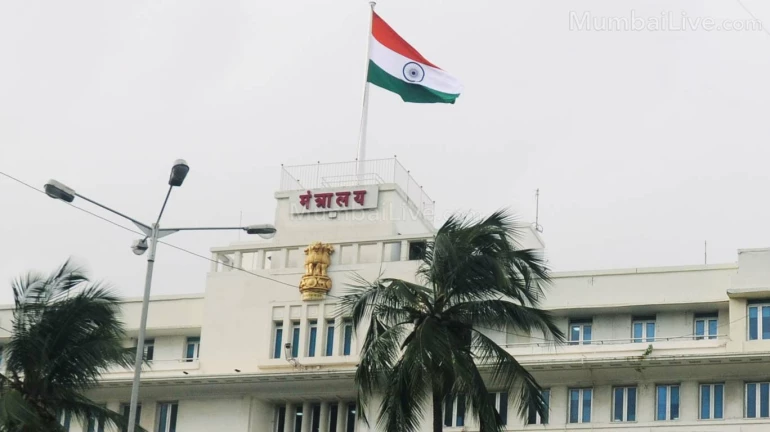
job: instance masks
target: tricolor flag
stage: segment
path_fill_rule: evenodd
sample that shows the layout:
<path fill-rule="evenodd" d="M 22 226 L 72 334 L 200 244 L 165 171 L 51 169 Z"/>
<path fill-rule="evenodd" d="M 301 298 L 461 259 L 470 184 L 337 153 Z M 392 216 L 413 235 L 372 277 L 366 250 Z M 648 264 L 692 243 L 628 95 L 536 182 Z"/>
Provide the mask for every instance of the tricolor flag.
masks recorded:
<path fill-rule="evenodd" d="M 457 79 L 436 66 L 426 59 L 401 37 L 373 11 L 373 18 L 367 81 L 375 85 L 398 94 L 405 102 L 426 103 L 454 103 L 462 90 L 462 85 Z"/>

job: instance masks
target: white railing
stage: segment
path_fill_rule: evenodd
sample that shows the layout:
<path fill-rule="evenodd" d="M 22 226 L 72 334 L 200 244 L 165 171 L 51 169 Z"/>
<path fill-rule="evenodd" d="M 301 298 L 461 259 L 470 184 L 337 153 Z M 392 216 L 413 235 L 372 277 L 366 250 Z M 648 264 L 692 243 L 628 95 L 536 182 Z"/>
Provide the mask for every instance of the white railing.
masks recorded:
<path fill-rule="evenodd" d="M 573 342 L 567 341 L 558 346 L 562 347 L 577 346 L 598 346 L 613 345 L 632 344 L 645 347 L 649 344 L 664 342 L 679 341 L 695 341 L 724 340 L 729 339 L 729 335 L 704 336 L 686 335 L 688 336 L 666 337 L 657 337 L 650 341 L 644 338 L 634 338 L 612 339 L 593 340 L 586 342 Z M 530 347 L 552 347 L 557 345 L 553 342 L 549 341 L 539 341 L 537 342 L 509 343 L 502 345 L 507 348 Z"/>
<path fill-rule="evenodd" d="M 293 166 L 282 166 L 280 186 L 279 191 L 288 191 L 345 186 L 364 185 L 374 185 L 388 183 L 396 184 L 406 194 L 408 201 L 428 219 L 432 221 L 434 212 L 435 203 L 423 190 L 422 186 L 418 183 L 396 158 L 371 160 L 331 163 L 322 163 Z"/>

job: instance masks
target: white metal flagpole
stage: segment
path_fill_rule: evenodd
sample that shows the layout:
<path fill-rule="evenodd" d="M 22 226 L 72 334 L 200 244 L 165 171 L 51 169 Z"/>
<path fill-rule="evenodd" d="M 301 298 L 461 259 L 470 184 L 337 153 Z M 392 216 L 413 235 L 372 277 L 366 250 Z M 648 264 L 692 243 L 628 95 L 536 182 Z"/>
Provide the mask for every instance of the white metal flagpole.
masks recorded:
<path fill-rule="evenodd" d="M 366 62 L 362 110 L 360 129 L 357 152 L 357 170 L 359 177 L 363 174 L 364 168 L 364 163 L 366 156 L 366 140 L 368 113 L 369 85 L 368 78 L 369 62 L 372 33 L 372 25 L 374 10 L 376 3 L 375 1 L 370 1 L 369 28 L 367 36 Z"/>

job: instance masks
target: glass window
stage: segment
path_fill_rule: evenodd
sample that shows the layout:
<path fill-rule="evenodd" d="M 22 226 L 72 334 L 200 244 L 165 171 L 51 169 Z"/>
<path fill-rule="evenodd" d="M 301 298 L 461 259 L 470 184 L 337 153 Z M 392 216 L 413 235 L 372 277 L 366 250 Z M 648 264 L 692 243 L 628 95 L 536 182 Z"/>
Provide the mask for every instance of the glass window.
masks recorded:
<path fill-rule="evenodd" d="M 346 430 L 346 432 L 354 432 L 356 424 L 356 403 L 349 403 L 347 407 Z"/>
<path fill-rule="evenodd" d="M 340 245 L 339 264 L 341 265 L 354 264 L 354 254 L 355 250 L 354 245 Z"/>
<path fill-rule="evenodd" d="M 529 407 L 528 411 L 527 424 L 548 424 L 548 412 L 550 409 L 550 390 L 545 389 L 541 392 L 546 405 L 547 410 L 546 415 L 543 419 L 533 407 Z"/>
<path fill-rule="evenodd" d="M 401 242 L 388 242 L 384 243 L 383 252 L 383 261 L 388 262 L 400 261 L 401 249 Z"/>
<path fill-rule="evenodd" d="M 300 249 L 296 248 L 287 249 L 286 268 L 297 268 L 302 267 L 304 261 L 303 257 L 303 253 Z"/>
<path fill-rule="evenodd" d="M 750 304 L 748 313 L 749 317 L 749 340 L 770 339 L 770 304 Z"/>
<path fill-rule="evenodd" d="M 346 320 L 343 324 L 343 355 L 351 355 L 352 338 L 353 330 L 353 324 L 351 320 Z"/>
<path fill-rule="evenodd" d="M 587 423 L 591 422 L 592 393 L 592 389 L 588 388 L 582 388 L 576 389 L 569 389 L 569 394 L 568 423 Z"/>
<path fill-rule="evenodd" d="M 177 413 L 178 409 L 178 403 L 174 402 L 170 402 L 166 403 L 160 403 L 158 413 L 158 423 L 157 432 L 176 432 Z"/>
<path fill-rule="evenodd" d="M 286 406 L 280 406 L 276 408 L 275 418 L 275 424 L 276 426 L 274 432 L 284 432 L 286 417 Z"/>
<path fill-rule="evenodd" d="M 199 358 L 200 350 L 200 337 L 188 337 L 187 339 L 185 357 L 186 361 L 192 361 Z"/>
<path fill-rule="evenodd" d="M 294 427 L 294 432 L 301 432 L 302 428 L 303 410 L 303 406 L 301 405 L 297 405 L 295 406 Z"/>
<path fill-rule="evenodd" d="M 374 263 L 379 262 L 378 251 L 377 244 L 359 244 L 359 256 L 358 263 Z"/>
<path fill-rule="evenodd" d="M 316 352 L 317 330 L 318 330 L 317 325 L 317 321 L 313 320 L 309 322 L 309 332 L 308 339 L 309 337 L 308 346 L 308 354 L 307 352 L 308 357 L 314 357 Z"/>
<path fill-rule="evenodd" d="M 153 360 L 154 356 L 154 344 L 155 340 L 153 339 L 147 339 L 144 343 L 144 350 L 145 358 L 148 362 L 149 361 Z"/>
<path fill-rule="evenodd" d="M 679 385 L 658 385 L 656 388 L 656 420 L 675 420 L 679 418 L 680 403 L 679 398 Z"/>
<path fill-rule="evenodd" d="M 276 259 L 278 251 L 274 250 L 265 250 L 264 253 L 264 257 L 262 265 L 262 269 L 274 269 L 278 267 L 277 259 Z"/>
<path fill-rule="evenodd" d="M 300 328 L 300 322 L 292 322 L 292 333 L 291 352 L 291 356 L 296 359 L 299 355 Z"/>
<path fill-rule="evenodd" d="M 770 383 L 766 382 L 759 383 L 746 383 L 746 418 L 766 418 L 770 417 Z"/>
<path fill-rule="evenodd" d="M 87 422 L 87 426 L 86 428 L 87 432 L 105 432 L 105 423 L 104 418 L 99 419 L 94 417 L 89 417 Z"/>
<path fill-rule="evenodd" d="M 656 330 L 656 321 L 654 316 L 652 317 L 634 317 L 632 324 L 632 338 L 634 343 L 650 342 L 654 342 Z"/>
<path fill-rule="evenodd" d="M 701 384 L 699 397 L 700 399 L 700 409 L 699 418 L 704 420 L 709 419 L 723 419 L 724 399 L 724 384 Z"/>
<path fill-rule="evenodd" d="M 464 395 L 461 394 L 457 395 L 451 395 L 445 398 L 444 415 L 444 420 L 445 426 L 452 427 L 462 427 L 465 425 L 466 409 L 466 400 Z"/>
<path fill-rule="evenodd" d="M 637 388 L 633 387 L 615 387 L 613 390 L 613 414 L 612 421 L 619 422 L 635 422 L 636 420 Z"/>
<path fill-rule="evenodd" d="M 336 432 L 337 428 L 338 416 L 338 411 L 339 409 L 338 404 L 332 404 L 329 408 L 329 425 L 328 432 Z"/>
<path fill-rule="evenodd" d="M 694 322 L 695 332 L 695 340 L 712 339 L 717 339 L 718 323 L 718 317 L 717 313 L 707 313 L 705 314 L 696 314 Z"/>
<path fill-rule="evenodd" d="M 326 333 L 326 339 L 325 356 L 332 356 L 333 354 L 334 337 L 335 329 L 335 324 L 334 320 L 327 320 Z"/>
<path fill-rule="evenodd" d="M 283 322 L 274 322 L 274 334 L 273 341 L 274 339 L 273 348 L 273 354 L 272 358 L 276 359 L 281 358 L 282 341 L 283 331 Z"/>
<path fill-rule="evenodd" d="M 427 242 L 423 240 L 416 241 L 409 241 L 409 251 L 408 260 L 420 260 L 424 257 L 427 246 Z"/>
<path fill-rule="evenodd" d="M 130 413 L 130 404 L 121 404 L 120 409 L 121 414 L 128 420 Z M 142 408 L 141 404 L 137 404 L 136 408 L 135 419 L 135 423 L 137 426 L 140 424 L 141 416 L 141 408 Z M 127 425 L 120 430 L 123 432 L 127 432 Z"/>
<path fill-rule="evenodd" d="M 589 345 L 592 339 L 592 320 L 571 320 L 569 326 L 569 345 L 576 345 L 580 344 Z"/>
<path fill-rule="evenodd" d="M 312 407 L 311 430 L 310 432 L 319 432 L 320 428 L 320 418 L 321 408 L 320 404 L 314 404 Z"/>
<path fill-rule="evenodd" d="M 70 412 L 66 412 L 60 411 L 57 417 L 58 417 L 58 421 L 65 431 L 69 432 L 71 421 L 71 414 Z"/>

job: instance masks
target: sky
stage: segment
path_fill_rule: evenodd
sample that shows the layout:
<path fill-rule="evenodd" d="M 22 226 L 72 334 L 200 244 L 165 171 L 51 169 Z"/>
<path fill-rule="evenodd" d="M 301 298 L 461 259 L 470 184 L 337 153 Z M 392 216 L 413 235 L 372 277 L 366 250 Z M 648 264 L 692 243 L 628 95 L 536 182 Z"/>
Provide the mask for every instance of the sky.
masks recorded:
<path fill-rule="evenodd" d="M 746 23 L 751 13 L 770 27 L 770 3 L 757 0 L 687 0 L 565 0 L 537 1 L 381 0 L 375 10 L 430 61 L 459 78 L 466 88 L 455 105 L 405 104 L 395 95 L 374 87 L 370 93 L 367 157 L 397 157 L 437 203 L 437 224 L 454 211 L 488 212 L 508 206 L 523 220 L 535 219 L 535 190 L 540 189 L 540 218 L 550 266 L 555 271 L 702 264 L 707 240 L 709 263 L 736 262 L 738 248 L 770 247 L 770 205 L 768 201 L 770 146 L 770 31 L 706 31 L 704 21 Z M 366 58 L 368 4 L 365 0 L 267 1 L 138 0 L 129 2 L 12 0 L 0 2 L 0 170 L 38 188 L 53 177 L 83 194 L 146 222 L 153 222 L 164 197 L 169 169 L 174 159 L 185 158 L 192 169 L 184 185 L 173 192 L 163 220 L 165 227 L 272 223 L 281 165 L 346 161 L 355 159 Z M 0 176 L 0 303 L 11 301 L 10 280 L 31 269 L 47 271 L 71 257 L 127 296 L 141 296 L 146 261 L 129 251 L 136 235 Z M 159 250 L 152 294 L 202 293 L 209 265 L 206 260 L 163 245 Z M 208 257 L 210 248 L 238 240 L 238 233 L 179 233 L 167 238 L 170 243 Z M 602 21 L 644 22 L 640 29 L 600 30 Z M 124 222 L 80 200 L 74 204 L 127 227 Z M 681 16 L 690 20 L 686 29 L 660 28 L 664 16 L 681 28 Z M 586 16 L 594 26 L 591 30 L 578 22 Z"/>

